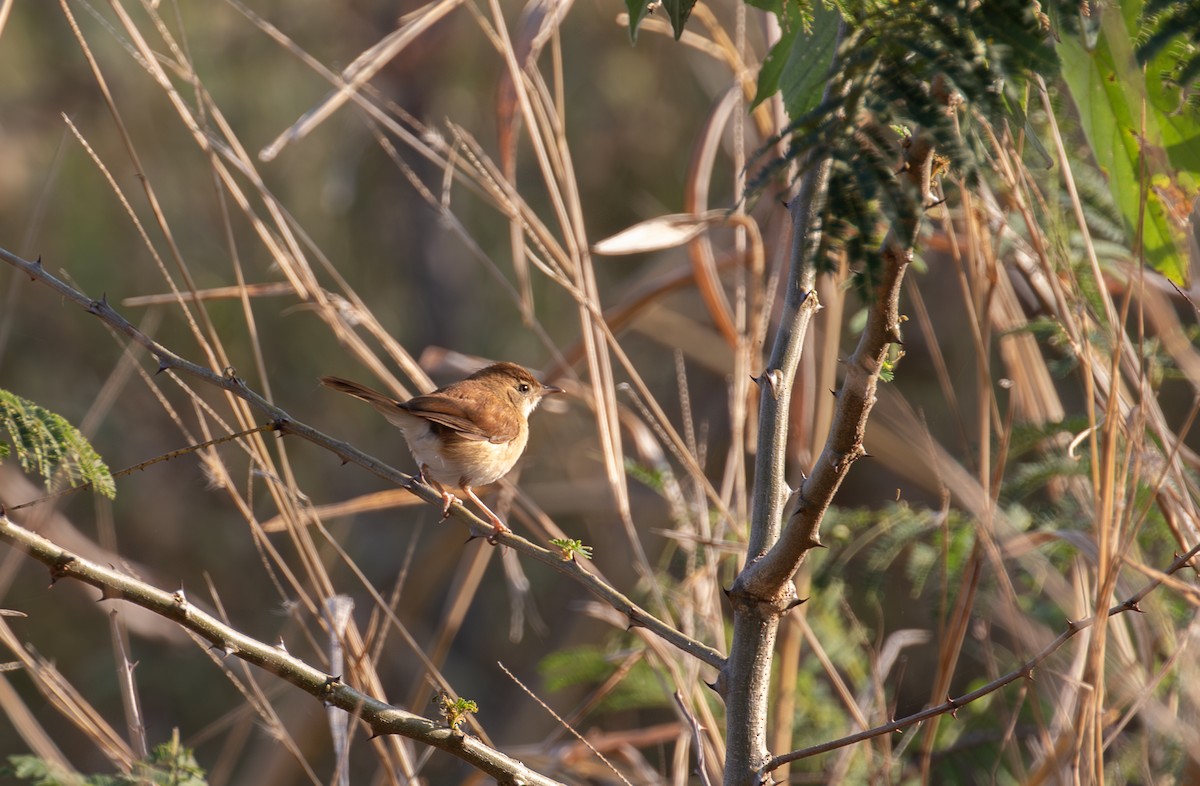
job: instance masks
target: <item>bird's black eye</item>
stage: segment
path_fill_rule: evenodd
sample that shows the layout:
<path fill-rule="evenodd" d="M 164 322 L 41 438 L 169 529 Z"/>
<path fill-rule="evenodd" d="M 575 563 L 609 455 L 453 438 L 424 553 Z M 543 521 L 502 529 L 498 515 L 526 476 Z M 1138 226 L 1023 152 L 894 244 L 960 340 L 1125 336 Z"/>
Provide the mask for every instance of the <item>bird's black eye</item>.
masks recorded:
<path fill-rule="evenodd" d="M 531 388 L 529 384 L 525 383 L 521 383 L 517 386 L 520 393 L 526 393 L 530 392 Z"/>

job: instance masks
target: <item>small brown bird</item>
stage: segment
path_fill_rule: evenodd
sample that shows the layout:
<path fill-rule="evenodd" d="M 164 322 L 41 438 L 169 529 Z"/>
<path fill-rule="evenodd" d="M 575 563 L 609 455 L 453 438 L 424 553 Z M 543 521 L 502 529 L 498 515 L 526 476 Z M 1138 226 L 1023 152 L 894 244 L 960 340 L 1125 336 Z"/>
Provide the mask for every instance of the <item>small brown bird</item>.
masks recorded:
<path fill-rule="evenodd" d="M 496 482 L 511 470 L 525 449 L 529 434 L 528 418 L 546 394 L 562 392 L 561 388 L 540 383 L 524 367 L 508 362 L 501 362 L 486 367 L 462 380 L 404 402 L 354 382 L 327 375 L 320 380 L 323 385 L 366 401 L 401 430 L 420 469 L 421 478 L 442 493 L 444 520 L 457 498 L 444 487 L 459 488 L 478 505 L 495 529 L 489 543 L 507 529 L 503 521 L 478 498 L 472 488 Z"/>

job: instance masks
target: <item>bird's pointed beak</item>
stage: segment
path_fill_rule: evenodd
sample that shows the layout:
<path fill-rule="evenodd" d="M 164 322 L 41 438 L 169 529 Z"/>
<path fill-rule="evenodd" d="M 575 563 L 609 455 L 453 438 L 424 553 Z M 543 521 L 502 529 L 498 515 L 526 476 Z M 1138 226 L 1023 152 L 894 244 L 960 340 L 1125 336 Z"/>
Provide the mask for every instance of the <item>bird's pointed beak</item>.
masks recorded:
<path fill-rule="evenodd" d="M 542 394 L 545 395 L 556 393 L 562 393 L 565 391 L 561 388 L 553 385 L 549 385 L 543 384 L 542 389 Z"/>

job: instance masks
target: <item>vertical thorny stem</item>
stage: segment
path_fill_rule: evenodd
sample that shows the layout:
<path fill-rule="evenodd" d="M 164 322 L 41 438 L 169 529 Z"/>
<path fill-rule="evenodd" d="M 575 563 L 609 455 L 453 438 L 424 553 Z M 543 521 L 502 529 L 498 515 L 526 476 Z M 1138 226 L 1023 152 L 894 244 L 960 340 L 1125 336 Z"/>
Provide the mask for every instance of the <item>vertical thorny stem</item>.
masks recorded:
<path fill-rule="evenodd" d="M 794 493 L 785 482 L 787 416 L 792 384 L 809 322 L 819 307 L 814 291 L 816 254 L 821 240 L 821 219 L 831 166 L 829 159 L 811 162 L 791 207 L 794 222 L 792 260 L 781 323 L 769 363 L 757 380 L 761 390 L 759 439 L 747 562 L 728 593 L 733 610 L 733 636 L 729 657 L 717 683 L 726 703 L 727 748 L 725 786 L 750 786 L 761 782 L 761 769 L 770 756 L 766 746 L 766 719 L 773 648 L 780 618 L 798 603 L 792 578 L 809 550 L 819 545 L 819 526 L 837 490 L 855 460 L 863 455 L 863 436 L 888 346 L 899 341 L 899 292 L 912 252 L 929 182 L 933 148 L 927 137 L 918 134 L 907 147 L 901 198 L 913 207 L 894 221 L 882 245 L 883 271 L 868 320 L 855 351 L 846 362 L 846 372 L 826 444 L 809 475 Z M 784 505 L 795 495 L 795 507 L 784 527 Z"/>
<path fill-rule="evenodd" d="M 820 243 L 822 213 L 832 162 L 827 158 L 810 165 L 790 206 L 793 220 L 792 262 L 786 289 L 782 321 L 768 364 L 757 379 L 760 390 L 759 430 L 748 557 L 750 563 L 762 557 L 779 538 L 784 506 L 791 494 L 784 475 L 786 459 L 786 424 L 794 377 L 810 319 L 820 306 L 815 293 L 815 256 Z M 757 598 L 730 592 L 734 615 L 733 647 L 718 682 L 726 703 L 727 746 L 725 784 L 743 784 L 768 759 L 765 728 L 771 657 L 780 616 L 796 598 L 794 588 L 788 580 L 775 598 Z"/>

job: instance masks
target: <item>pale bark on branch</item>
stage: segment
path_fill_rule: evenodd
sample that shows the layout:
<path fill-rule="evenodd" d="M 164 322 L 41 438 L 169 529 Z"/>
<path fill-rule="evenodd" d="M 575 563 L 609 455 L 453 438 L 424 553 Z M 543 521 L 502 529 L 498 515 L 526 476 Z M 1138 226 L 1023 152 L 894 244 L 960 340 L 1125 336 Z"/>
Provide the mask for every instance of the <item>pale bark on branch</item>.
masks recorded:
<path fill-rule="evenodd" d="M 450 753 L 507 785 L 562 786 L 560 782 L 535 772 L 520 762 L 486 745 L 475 737 L 369 696 L 343 682 L 340 675 L 330 675 L 289 654 L 283 647 L 270 645 L 240 632 L 190 603 L 183 591 L 167 592 L 113 569 L 87 560 L 16 524 L 0 508 L 0 539 L 48 566 L 53 580 L 72 578 L 100 589 L 104 600 L 125 600 L 154 612 L 197 634 L 218 650 L 259 667 L 281 678 L 327 704 L 344 710 L 367 725 L 373 735 L 398 734 Z"/>
<path fill-rule="evenodd" d="M 60 572 L 103 588 L 114 597 L 123 597 L 188 627 L 223 649 L 229 643 L 231 652 L 275 673 L 336 706 L 359 713 L 377 733 L 399 733 L 451 752 L 507 783 L 550 784 L 555 781 L 516 768 L 524 766 L 486 747 L 478 740 L 437 728 L 437 724 L 366 696 L 341 684 L 325 685 L 326 676 L 282 652 L 237 633 L 173 596 L 114 571 L 94 565 L 31 533 L 25 533 L 5 518 L 0 537 L 16 544 Z M 403 488 L 431 504 L 441 505 L 441 495 L 415 478 L 294 418 L 247 386 L 231 369 L 223 374 L 191 362 L 149 338 L 114 309 L 104 297 L 96 301 L 48 272 L 40 262 L 26 260 L 0 248 L 0 258 L 94 315 L 147 350 L 155 358 L 160 371 L 178 371 L 234 395 L 271 420 L 278 431 L 300 437 Z M 630 626 L 642 627 L 675 647 L 719 671 L 726 659 L 717 649 L 687 635 L 645 610 L 575 559 L 564 559 L 560 550 L 544 548 L 508 531 L 499 535 L 499 542 L 568 576 L 626 617 Z M 474 535 L 487 536 L 494 528 L 457 503 L 451 512 L 466 524 Z"/>
<path fill-rule="evenodd" d="M 807 325 L 817 306 L 812 290 L 815 255 L 821 239 L 820 220 L 829 162 L 812 162 L 793 205 L 793 261 L 782 321 L 768 367 L 758 379 L 761 390 L 760 435 L 747 563 L 728 592 L 734 615 L 730 656 L 718 684 L 726 703 L 727 737 L 726 786 L 749 786 L 760 783 L 764 766 L 771 758 L 765 744 L 769 686 L 775 638 L 780 618 L 798 603 L 792 578 L 810 549 L 820 546 L 819 526 L 853 461 L 864 455 L 863 438 L 889 345 L 899 342 L 899 299 L 904 275 L 911 258 L 926 195 L 930 193 L 932 143 L 919 134 L 907 146 L 902 181 L 915 208 L 894 220 L 882 245 L 883 272 L 859 343 L 848 363 L 827 441 L 809 476 L 793 494 L 793 511 L 783 526 L 788 487 L 784 479 L 788 402 Z"/>

